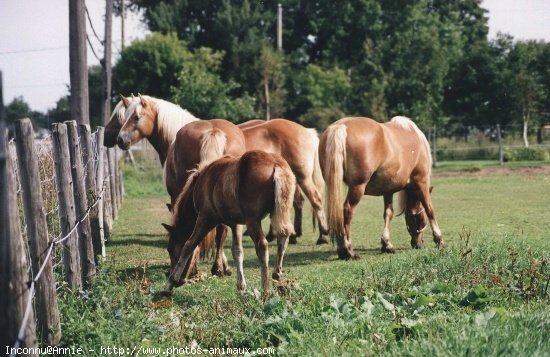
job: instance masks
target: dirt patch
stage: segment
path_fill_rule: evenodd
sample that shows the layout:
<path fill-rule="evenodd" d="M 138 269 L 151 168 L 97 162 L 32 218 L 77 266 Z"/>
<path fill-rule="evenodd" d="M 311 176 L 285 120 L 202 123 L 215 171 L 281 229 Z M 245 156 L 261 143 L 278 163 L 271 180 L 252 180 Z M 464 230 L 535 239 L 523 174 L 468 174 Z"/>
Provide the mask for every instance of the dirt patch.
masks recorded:
<path fill-rule="evenodd" d="M 454 170 L 433 172 L 433 177 L 443 177 L 466 176 L 499 176 L 522 175 L 530 176 L 535 175 L 550 175 L 550 165 L 546 165 L 542 166 L 533 166 L 511 167 L 496 167 L 474 168 L 470 168 L 462 170 Z"/>

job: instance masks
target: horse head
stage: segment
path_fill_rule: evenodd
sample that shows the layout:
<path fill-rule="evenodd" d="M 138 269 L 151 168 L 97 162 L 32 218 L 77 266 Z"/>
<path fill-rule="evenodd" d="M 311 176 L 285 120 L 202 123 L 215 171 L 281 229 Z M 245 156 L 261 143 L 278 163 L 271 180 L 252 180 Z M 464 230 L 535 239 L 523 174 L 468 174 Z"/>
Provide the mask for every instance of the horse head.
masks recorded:
<path fill-rule="evenodd" d="M 120 95 L 121 99 L 117 104 L 114 109 L 112 113 L 109 121 L 105 127 L 104 138 L 104 146 L 111 148 L 115 146 L 117 142 L 117 137 L 124 122 L 125 116 L 125 112 L 128 107 L 132 101 L 138 99 L 132 93 L 131 97 L 125 97 L 122 95 Z"/>
<path fill-rule="evenodd" d="M 124 123 L 121 128 L 116 140 L 118 145 L 121 149 L 126 150 L 133 144 L 137 143 L 142 139 L 151 135 L 154 129 L 158 113 L 156 104 L 150 97 L 139 95 L 139 98 L 130 102 L 125 111 L 125 116 Z"/>

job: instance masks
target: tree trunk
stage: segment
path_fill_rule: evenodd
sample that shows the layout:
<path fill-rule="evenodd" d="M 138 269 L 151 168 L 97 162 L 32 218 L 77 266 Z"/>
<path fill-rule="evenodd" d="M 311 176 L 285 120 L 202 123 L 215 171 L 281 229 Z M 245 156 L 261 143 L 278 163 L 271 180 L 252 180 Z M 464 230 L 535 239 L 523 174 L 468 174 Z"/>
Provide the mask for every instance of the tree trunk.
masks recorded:
<path fill-rule="evenodd" d="M 529 147 L 528 136 L 527 137 L 528 129 L 528 117 L 525 117 L 523 123 L 523 139 L 524 145 L 526 148 Z"/>

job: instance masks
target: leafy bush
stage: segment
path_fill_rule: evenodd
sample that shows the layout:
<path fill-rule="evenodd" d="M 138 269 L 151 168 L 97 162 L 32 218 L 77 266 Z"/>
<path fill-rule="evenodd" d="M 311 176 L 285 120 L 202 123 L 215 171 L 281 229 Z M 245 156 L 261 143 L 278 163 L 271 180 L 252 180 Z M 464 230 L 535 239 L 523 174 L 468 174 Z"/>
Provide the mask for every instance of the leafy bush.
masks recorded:
<path fill-rule="evenodd" d="M 504 151 L 504 161 L 539 161 L 550 160 L 550 151 L 548 148 L 536 147 L 525 147 L 523 148 L 506 148 Z"/>

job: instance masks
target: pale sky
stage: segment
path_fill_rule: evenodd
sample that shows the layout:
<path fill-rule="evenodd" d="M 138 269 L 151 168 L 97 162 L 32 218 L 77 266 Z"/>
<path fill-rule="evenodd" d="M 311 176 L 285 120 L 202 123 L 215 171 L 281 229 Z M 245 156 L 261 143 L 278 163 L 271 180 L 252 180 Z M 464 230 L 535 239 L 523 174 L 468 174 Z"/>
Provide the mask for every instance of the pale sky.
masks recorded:
<path fill-rule="evenodd" d="M 23 96 L 33 110 L 45 111 L 54 107 L 57 100 L 66 93 L 69 82 L 69 67 L 68 0 L 0 0 L 0 69 L 3 73 L 4 103 L 8 105 L 16 96 Z M 483 0 L 482 6 L 489 10 L 489 38 L 495 38 L 497 31 L 507 33 L 519 40 L 535 39 L 550 42 L 550 0 Z M 100 38 L 103 38 L 104 26 L 103 20 L 105 0 L 87 0 L 86 2 L 94 27 Z M 126 22 L 126 45 L 134 39 L 144 37 L 147 31 L 144 25 L 139 24 L 139 16 L 129 13 Z M 113 58 L 117 60 L 121 36 L 120 18 L 113 18 Z M 88 25 L 88 33 L 98 55 L 102 57 L 101 47 Z M 88 48 L 88 65 L 99 63 Z"/>

